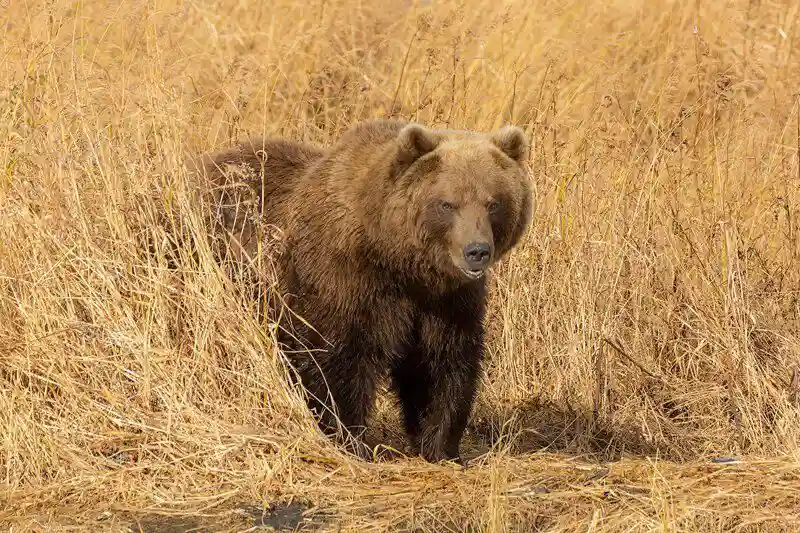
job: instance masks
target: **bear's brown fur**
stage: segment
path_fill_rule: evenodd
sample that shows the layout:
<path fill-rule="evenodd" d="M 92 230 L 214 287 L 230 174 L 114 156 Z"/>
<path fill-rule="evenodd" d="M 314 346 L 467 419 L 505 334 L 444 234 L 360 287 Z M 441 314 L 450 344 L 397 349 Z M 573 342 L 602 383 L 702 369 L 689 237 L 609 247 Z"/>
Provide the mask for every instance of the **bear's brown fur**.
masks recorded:
<path fill-rule="evenodd" d="M 257 226 L 273 225 L 278 228 L 286 217 L 282 210 L 300 178 L 311 164 L 322 157 L 326 152 L 320 148 L 287 140 L 251 137 L 231 148 L 210 154 L 203 154 L 200 158 L 190 161 L 190 169 L 205 175 L 210 182 L 210 190 L 215 217 L 220 221 L 225 234 L 223 240 L 226 250 L 236 262 L 256 257 L 258 249 Z"/>
<path fill-rule="evenodd" d="M 395 120 L 370 120 L 351 127 L 329 150 L 283 141 L 257 139 L 203 160 L 203 169 L 218 184 L 225 164 L 238 163 L 251 170 L 250 184 L 264 222 L 282 229 L 286 248 L 279 261 L 280 289 L 292 311 L 304 320 L 287 320 L 280 338 L 308 393 L 323 428 L 335 428 L 334 412 L 347 429 L 358 436 L 365 427 L 379 381 L 388 374 L 400 401 L 405 427 L 418 452 L 429 461 L 459 458 L 459 445 L 474 398 L 484 353 L 484 315 L 487 288 L 484 272 L 517 244 L 530 222 L 532 200 L 527 175 L 528 143 L 522 130 L 511 125 L 493 133 L 431 129 Z M 252 233 L 252 223 L 245 216 L 233 232 L 246 236 Z M 363 458 L 368 452 L 359 437 L 356 450 Z M 245 240 L 238 239 L 235 246 L 251 253 Z M 242 217 L 228 215 L 229 226 Z"/>

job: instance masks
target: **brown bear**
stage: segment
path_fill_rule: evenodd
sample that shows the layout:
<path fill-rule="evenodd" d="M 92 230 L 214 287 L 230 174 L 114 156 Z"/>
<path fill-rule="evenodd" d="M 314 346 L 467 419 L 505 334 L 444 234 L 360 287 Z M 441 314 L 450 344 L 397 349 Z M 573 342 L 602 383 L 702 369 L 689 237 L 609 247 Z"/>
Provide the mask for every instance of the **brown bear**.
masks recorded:
<path fill-rule="evenodd" d="M 309 395 L 309 406 L 318 413 L 322 429 L 336 428 L 336 417 L 355 438 L 355 451 L 365 459 L 370 453 L 361 438 L 381 379 L 388 376 L 400 402 L 405 428 L 418 453 L 429 461 L 460 460 L 459 445 L 474 399 L 484 356 L 484 318 L 487 292 L 486 271 L 516 245 L 531 221 L 532 200 L 527 171 L 529 146 L 522 129 L 510 125 L 491 133 L 429 129 L 421 125 L 393 120 L 368 120 L 352 127 L 328 150 L 291 142 L 256 138 L 202 160 L 202 169 L 219 184 L 225 167 L 239 164 L 248 170 L 259 221 L 281 229 L 285 248 L 278 261 L 280 291 L 292 312 L 282 325 L 280 341 Z M 251 254 L 252 216 L 228 216 L 228 227 L 235 227 L 237 249 Z"/>

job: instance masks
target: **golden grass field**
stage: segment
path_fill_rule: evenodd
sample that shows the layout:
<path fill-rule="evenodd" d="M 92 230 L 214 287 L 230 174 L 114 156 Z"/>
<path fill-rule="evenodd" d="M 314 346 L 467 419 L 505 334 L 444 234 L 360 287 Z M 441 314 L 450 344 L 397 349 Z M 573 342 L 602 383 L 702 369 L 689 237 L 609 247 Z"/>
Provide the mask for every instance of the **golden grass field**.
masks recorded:
<path fill-rule="evenodd" d="M 604 0 L 435 0 L 422 6 L 409 0 L 131 1 L 1 0 L 0 16 L 0 526 L 9 531 L 162 531 L 255 531 L 255 524 L 306 509 L 326 531 L 793 531 L 800 525 L 800 4 L 774 1 Z M 186 156 L 230 145 L 247 134 L 282 136 L 327 145 L 356 120 L 391 116 L 438 126 L 487 130 L 515 122 L 530 134 L 537 208 L 533 226 L 520 248 L 497 268 L 492 283 L 488 369 L 463 447 L 471 466 L 431 465 L 413 457 L 367 464 L 345 454 L 319 433 L 298 392 L 291 388 L 270 326 L 210 257 L 201 210 L 187 192 Z M 140 236 L 163 238 L 163 215 L 187 229 L 177 271 L 168 269 L 163 246 L 149 253 Z M 397 420 L 385 397 L 376 416 L 390 443 L 397 440 Z"/>

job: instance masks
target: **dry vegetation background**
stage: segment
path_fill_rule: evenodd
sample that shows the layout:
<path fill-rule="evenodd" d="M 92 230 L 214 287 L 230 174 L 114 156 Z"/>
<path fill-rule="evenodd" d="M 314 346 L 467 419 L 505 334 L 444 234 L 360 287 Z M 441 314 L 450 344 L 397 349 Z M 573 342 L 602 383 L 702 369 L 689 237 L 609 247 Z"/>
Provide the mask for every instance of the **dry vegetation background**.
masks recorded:
<path fill-rule="evenodd" d="M 153 520 L 156 514 L 184 516 L 182 524 L 239 531 L 253 525 L 245 510 L 294 501 L 317 508 L 326 528 L 518 531 L 783 530 L 800 523 L 800 226 L 799 7 L 796 2 L 655 0 L 541 1 L 440 0 L 420 7 L 405 1 L 316 0 L 263 2 L 164 0 L 117 2 L 4 0 L 0 12 L 0 524 L 12 530 L 121 530 L 138 518 L 163 527 L 178 519 Z M 356 120 L 390 116 L 459 128 L 491 129 L 512 121 L 530 133 L 538 206 L 533 228 L 519 251 L 496 270 L 492 294 L 490 366 L 464 447 L 474 458 L 466 471 L 407 459 L 370 465 L 353 460 L 319 435 L 297 392 L 288 387 L 270 328 L 209 258 L 199 207 L 187 201 L 184 155 L 225 146 L 247 134 L 281 135 L 326 145 Z M 165 213 L 188 230 L 179 271 L 169 271 L 163 246 L 149 254 L 140 237 L 164 237 L 156 223 Z M 396 426 L 384 404 L 384 428 Z"/>

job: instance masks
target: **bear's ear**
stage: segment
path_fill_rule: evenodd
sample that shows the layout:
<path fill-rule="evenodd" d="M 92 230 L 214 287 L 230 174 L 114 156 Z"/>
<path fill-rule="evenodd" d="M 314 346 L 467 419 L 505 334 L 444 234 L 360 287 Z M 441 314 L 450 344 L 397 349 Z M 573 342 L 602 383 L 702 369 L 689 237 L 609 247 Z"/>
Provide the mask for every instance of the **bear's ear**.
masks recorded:
<path fill-rule="evenodd" d="M 527 161 L 529 154 L 529 144 L 524 132 L 520 127 L 510 125 L 502 128 L 491 136 L 491 141 L 510 158 L 521 164 Z"/>
<path fill-rule="evenodd" d="M 395 160 L 393 166 L 393 179 L 401 174 L 413 164 L 417 160 L 421 157 L 435 150 L 441 141 L 441 138 L 435 133 L 418 124 L 411 123 L 402 128 L 398 134 L 397 141 L 398 148 Z"/>

